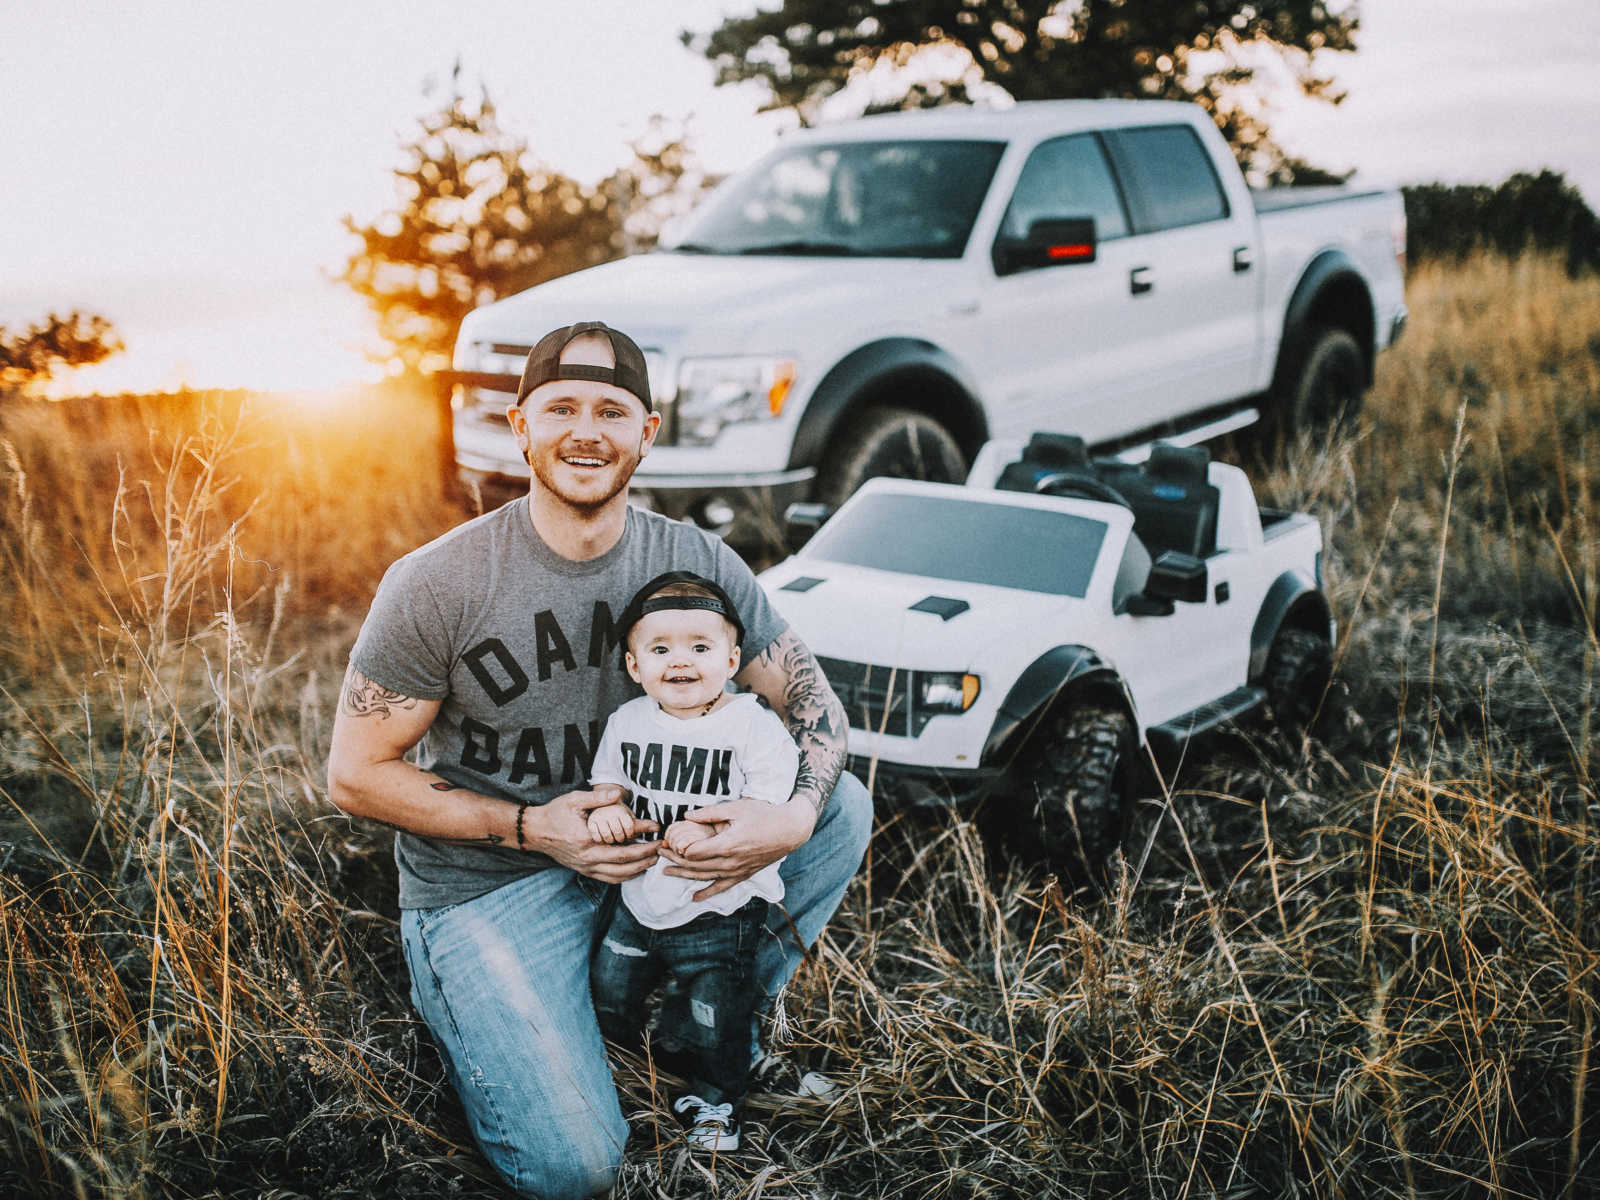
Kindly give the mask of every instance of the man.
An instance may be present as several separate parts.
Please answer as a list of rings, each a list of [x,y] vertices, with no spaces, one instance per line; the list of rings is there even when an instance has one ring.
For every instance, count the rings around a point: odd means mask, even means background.
[[[481,1148],[516,1190],[546,1199],[601,1193],[612,1184],[627,1135],[589,995],[589,951],[605,887],[643,872],[661,854],[677,875],[706,882],[699,897],[714,896],[783,856],[787,914],[776,912],[757,960],[757,980],[769,999],[785,984],[803,953],[790,927],[809,945],[832,914],[864,852],[872,815],[865,789],[843,770],[846,731],[843,712],[812,656],[771,608],[747,568],[716,537],[627,505],[628,481],[659,430],[642,353],[627,336],[593,321],[552,331],[531,352],[508,419],[531,471],[529,496],[467,523],[398,561],[387,571],[351,657],[334,729],[329,768],[330,795],[339,808],[395,827],[403,942],[415,1004],[430,1027]],[[794,796],[782,806],[733,799],[693,813],[715,832],[679,856],[657,842],[610,845],[590,837],[585,814],[616,797],[586,789],[590,763],[607,716],[638,691],[623,671],[616,619],[639,586],[667,570],[690,570],[717,581],[739,609],[748,654],[736,682],[763,697],[795,736],[801,760]]]

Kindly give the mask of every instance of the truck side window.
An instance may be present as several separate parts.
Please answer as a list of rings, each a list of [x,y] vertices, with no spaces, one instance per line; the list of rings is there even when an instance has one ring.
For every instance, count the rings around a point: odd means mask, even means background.
[[[1128,223],[1119,192],[1098,137],[1091,133],[1055,138],[1036,146],[1025,163],[1000,228],[1001,236],[1023,238],[1035,220],[1091,216],[1095,219],[1097,240],[1104,241],[1128,235]]]
[[[1136,223],[1141,234],[1222,219],[1229,215],[1228,203],[1207,151],[1192,128],[1184,124],[1127,128],[1115,132],[1119,168],[1125,171],[1136,194]]]

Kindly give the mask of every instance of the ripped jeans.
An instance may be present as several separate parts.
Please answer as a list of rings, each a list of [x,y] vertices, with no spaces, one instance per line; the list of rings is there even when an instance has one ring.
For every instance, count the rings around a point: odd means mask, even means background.
[[[520,1195],[545,1200],[569,1200],[606,1191],[614,1182],[628,1135],[590,996],[590,954],[605,886],[561,868],[542,870],[458,905],[401,911],[401,938],[411,978],[411,998],[440,1049],[449,1080],[462,1100],[475,1139],[492,1165]],[[784,902],[769,909],[757,952],[754,990],[762,1009],[773,1001],[837,907],[865,851],[872,823],[872,801],[857,778],[842,775],[810,840],[783,860]]]
[[[713,1104],[730,1103],[736,1111],[744,1101],[751,1062],[751,1028],[758,1001],[753,981],[755,954],[765,921],[767,902],[758,896],[729,915],[707,912],[675,928],[653,929],[643,925],[619,902],[591,965],[591,986],[600,1029],[607,1039],[629,1047],[639,1045],[648,1013],[645,1002],[664,976],[672,981],[657,1027],[663,1040],[688,1052],[689,1092]]]

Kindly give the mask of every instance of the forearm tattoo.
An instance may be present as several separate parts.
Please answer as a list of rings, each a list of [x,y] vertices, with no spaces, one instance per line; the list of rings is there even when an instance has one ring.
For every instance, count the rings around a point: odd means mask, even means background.
[[[415,708],[419,702],[415,699],[377,684],[352,667],[347,670],[341,695],[340,708],[345,715],[356,717],[375,716],[385,720],[393,711]]]
[[[783,695],[783,718],[800,751],[795,795],[803,795],[820,815],[845,765],[847,754],[846,720],[843,706],[831,690],[813,654],[791,631],[780,636],[756,661],[781,671],[786,680]]]

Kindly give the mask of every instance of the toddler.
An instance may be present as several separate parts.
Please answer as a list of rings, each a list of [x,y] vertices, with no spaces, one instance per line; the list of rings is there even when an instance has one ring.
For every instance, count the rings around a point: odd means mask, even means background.
[[[652,580],[632,599],[620,622],[627,672],[646,692],[611,715],[594,757],[590,786],[610,784],[626,789],[623,801],[590,812],[590,835],[613,845],[634,838],[636,818],[656,822],[666,845],[678,854],[715,830],[682,817],[693,809],[742,797],[778,804],[791,798],[798,767],[798,749],[781,721],[750,694],[729,693],[725,685],[738,669],[743,629],[733,604],[715,582],[684,572],[672,572]],[[638,1045],[646,1021],[645,1000],[662,978],[670,979],[669,998],[656,1025],[663,1041],[682,1046],[689,1056],[689,1091],[672,1106],[690,1124],[689,1141],[705,1149],[730,1152],[739,1145],[738,1115],[748,1085],[755,1006],[754,960],[769,904],[784,896],[776,862],[724,892],[698,902],[693,895],[709,883],[667,875],[664,857],[642,874],[621,884],[621,896],[592,964],[592,988],[600,1027],[605,1036],[624,1045]]]

